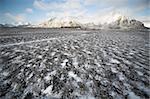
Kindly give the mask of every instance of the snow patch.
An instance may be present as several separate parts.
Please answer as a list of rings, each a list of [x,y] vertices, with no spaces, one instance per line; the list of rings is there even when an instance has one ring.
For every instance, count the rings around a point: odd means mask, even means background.
[[[112,67],[111,66],[111,70],[113,73],[117,73],[118,72],[116,68]]]
[[[1,74],[4,76],[8,76],[9,74],[9,73],[5,71]]]
[[[74,78],[77,82],[82,82],[82,79],[75,74],[74,75],[73,71],[69,71],[68,74],[69,76]]]
[[[78,66],[77,57],[73,58],[73,64],[77,69]]]
[[[86,95],[79,97],[79,99],[95,99],[95,97],[90,95]]]
[[[53,52],[52,51],[51,56],[53,56],[57,53],[55,52]]]
[[[38,58],[41,59],[42,59],[42,55],[39,55]]]
[[[120,62],[116,59],[111,59],[110,62],[112,63],[119,64]]]
[[[119,80],[123,81],[125,78],[125,76],[121,73],[117,76],[119,76]]]
[[[129,91],[128,99],[140,99],[140,97],[136,95],[134,94],[136,93],[130,92]]]
[[[68,59],[63,60],[63,64],[62,62],[61,65],[63,69],[65,67],[67,62],[68,62]]]
[[[139,71],[135,71],[139,74],[137,75],[143,76],[143,73]]]
[[[47,87],[43,92],[43,93],[51,95],[52,93],[52,91],[53,85],[51,85]]]
[[[33,76],[33,72],[32,72],[27,79],[29,79]]]

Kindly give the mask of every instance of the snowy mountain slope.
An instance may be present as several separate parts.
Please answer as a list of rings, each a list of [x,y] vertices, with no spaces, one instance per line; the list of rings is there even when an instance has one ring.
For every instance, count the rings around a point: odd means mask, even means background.
[[[102,25],[100,21],[99,23],[101,24],[97,25],[96,24],[92,22],[84,24],[83,25],[81,18],[80,20],[77,18],[68,17],[58,18],[59,17],[52,18],[49,20],[40,24],[39,23],[39,27],[57,28],[66,28],[64,27],[71,28],[76,28],[91,29],[144,29],[145,27],[143,23],[134,19],[130,19],[122,15],[113,15],[115,16],[108,17],[106,18],[110,18],[103,24]]]
[[[16,22],[18,23],[6,24],[0,24],[0,27],[31,27],[32,25],[28,22]]]
[[[101,25],[96,25],[95,23],[91,22],[92,23],[87,23],[82,25],[82,28],[85,29],[100,29],[101,27]]]
[[[112,22],[108,24],[107,23],[105,27],[112,29],[144,29],[145,27],[143,23],[134,19],[130,19],[124,16],[120,16],[116,19],[118,20],[115,20]]]
[[[14,27],[14,25],[12,24],[0,24],[0,27]]]
[[[51,18],[47,21],[41,23],[37,25],[31,25],[30,23],[26,22],[19,22],[12,25],[13,24],[9,24],[1,25],[0,27],[35,27],[39,28],[37,27],[52,28],[74,28],[91,29],[145,29],[144,23],[141,22],[137,20],[129,18],[123,15],[119,14],[112,14],[114,15],[109,15],[102,17],[104,18],[98,17],[97,18],[97,22],[93,22],[92,19],[89,19],[90,21],[86,23],[83,22],[83,18],[67,16],[68,17],[57,17]],[[100,24],[97,24],[98,23]]]
[[[58,18],[54,17],[56,18],[52,18],[49,20],[38,25],[41,27],[46,27],[55,28],[59,28],[72,27],[76,27],[77,28],[82,26],[82,24],[78,22],[75,18],[68,17],[64,18]]]

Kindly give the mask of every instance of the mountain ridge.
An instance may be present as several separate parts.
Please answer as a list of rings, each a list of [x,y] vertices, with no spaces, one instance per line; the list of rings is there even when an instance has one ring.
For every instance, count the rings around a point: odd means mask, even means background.
[[[108,23],[109,22],[105,22],[104,24],[99,23],[101,24],[96,25],[96,24],[92,22],[84,24],[79,20],[76,18],[66,17],[68,18],[63,17],[65,18],[60,18],[56,17],[52,18],[47,21],[40,24],[39,23],[39,27],[54,28],[83,28],[98,29],[142,29],[147,28],[143,25],[145,24],[139,21],[134,19],[130,19],[125,16],[117,16],[119,17],[115,19],[117,20],[112,20],[112,22]]]
[[[149,28],[145,26],[142,22],[135,19],[131,19],[123,15],[113,15],[115,16],[111,16],[108,18],[110,19],[105,22],[106,23],[101,23],[101,21],[99,21],[98,20],[99,24],[97,24],[91,21],[92,22],[87,23],[83,23],[82,20],[77,17],[69,17],[71,16],[65,17],[55,17],[51,18],[48,20],[36,25],[33,25],[27,22],[26,23],[22,23],[20,22],[16,24],[0,24],[0,27],[30,27],[39,28],[37,27],[42,28],[74,28],[91,29],[147,29]]]

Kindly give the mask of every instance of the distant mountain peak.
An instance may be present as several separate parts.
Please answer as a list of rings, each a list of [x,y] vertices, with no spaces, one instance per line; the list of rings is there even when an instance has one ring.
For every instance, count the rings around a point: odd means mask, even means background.
[[[100,28],[107,29],[125,29],[134,28],[136,29],[145,28],[143,23],[134,19],[131,19],[123,15],[119,14],[114,14],[111,16],[106,17],[110,20],[107,20],[107,22],[105,22],[105,24],[94,25],[96,24],[92,22],[90,22],[86,24],[82,24],[82,22],[80,22],[81,20],[79,22],[79,19],[75,17],[55,17],[51,18],[47,21],[44,22],[39,25],[39,27],[55,28],[83,28],[98,29],[102,29]],[[101,23],[100,21],[99,23]]]
[[[53,18],[52,18],[47,21],[40,24],[41,27],[46,27],[55,28],[59,28],[72,27],[80,27],[81,25],[81,23],[77,21],[78,20],[72,17],[65,17],[57,18],[59,17],[55,17]]]

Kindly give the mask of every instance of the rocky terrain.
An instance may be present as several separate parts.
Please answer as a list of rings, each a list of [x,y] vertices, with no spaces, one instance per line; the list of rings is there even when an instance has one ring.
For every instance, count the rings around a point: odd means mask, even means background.
[[[145,30],[139,31],[130,31],[108,30],[90,30],[68,29],[33,29],[5,28],[0,30],[0,98],[3,99],[149,99],[150,93],[149,78],[150,74],[149,65],[149,32]]]

